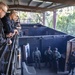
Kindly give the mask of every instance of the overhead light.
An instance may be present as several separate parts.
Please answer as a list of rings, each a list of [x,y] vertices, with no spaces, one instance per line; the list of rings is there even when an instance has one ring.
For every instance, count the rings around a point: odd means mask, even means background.
[[[40,0],[33,0],[31,1],[37,2],[41,2],[49,4],[54,3],[52,2]]]
[[[50,4],[54,2],[45,1],[45,3],[49,3]]]
[[[31,1],[39,2],[43,2],[43,0],[33,0]]]

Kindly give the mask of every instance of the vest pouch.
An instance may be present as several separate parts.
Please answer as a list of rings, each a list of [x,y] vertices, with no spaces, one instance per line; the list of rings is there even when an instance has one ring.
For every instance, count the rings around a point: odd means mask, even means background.
[[[0,34],[0,47],[4,45],[5,45],[6,41],[2,36],[2,34]]]

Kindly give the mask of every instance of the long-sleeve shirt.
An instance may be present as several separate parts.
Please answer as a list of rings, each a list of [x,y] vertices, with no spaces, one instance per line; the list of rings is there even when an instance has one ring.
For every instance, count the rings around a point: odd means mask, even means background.
[[[1,21],[2,21],[5,34],[9,34],[10,32],[13,33],[14,33],[13,26],[12,28],[13,24],[13,22],[14,21],[10,20],[9,16],[6,16],[2,18]]]

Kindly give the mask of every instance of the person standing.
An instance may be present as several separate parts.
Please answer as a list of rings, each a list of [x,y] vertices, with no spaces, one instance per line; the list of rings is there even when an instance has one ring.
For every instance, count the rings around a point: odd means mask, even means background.
[[[54,52],[53,50],[53,68],[55,69],[53,69],[55,73],[57,73],[59,68],[59,60],[61,57],[61,55],[59,51],[58,52],[58,48],[55,48]]]
[[[41,59],[41,53],[39,49],[38,50],[38,46],[35,51],[33,53],[35,65],[36,69],[38,66],[40,70],[41,68],[41,61],[40,63]]]
[[[75,62],[75,51],[73,51],[70,56],[68,61],[69,71],[69,75],[70,75],[71,71],[72,73],[72,75],[74,74]]]
[[[3,47],[6,42],[4,31],[3,26],[3,24],[1,20],[5,15],[7,12],[8,8],[7,4],[6,4],[2,2],[0,2],[0,55],[1,57],[1,53],[4,51],[1,49],[2,45]],[[4,71],[4,67],[2,66],[4,66],[2,62],[0,60],[0,75],[2,75]],[[3,60],[3,59],[2,58],[2,60]]]
[[[52,67],[51,63],[52,59],[52,51],[50,45],[49,48],[44,52],[45,58],[45,66],[47,66],[49,64],[50,67]]]

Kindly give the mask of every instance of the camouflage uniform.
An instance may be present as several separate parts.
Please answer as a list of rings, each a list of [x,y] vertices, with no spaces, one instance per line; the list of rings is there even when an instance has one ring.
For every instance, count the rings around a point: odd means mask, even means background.
[[[33,59],[35,63],[35,67],[37,67],[41,68],[40,62],[41,58],[41,53],[37,48],[37,50],[33,52],[33,57],[34,55]]]
[[[61,54],[59,53],[57,48],[55,48],[55,51],[53,53],[53,65],[54,69],[53,69],[57,74],[57,72],[59,68],[59,58],[61,58]]]
[[[73,53],[70,55],[68,64],[69,68],[69,72],[70,74],[72,70],[72,75],[74,74],[75,62],[75,52],[71,52]]]
[[[51,67],[51,63],[52,57],[52,51],[50,49],[49,47],[49,49],[45,51],[44,56],[45,54],[45,66],[49,65],[48,64],[48,62],[50,67]]]

